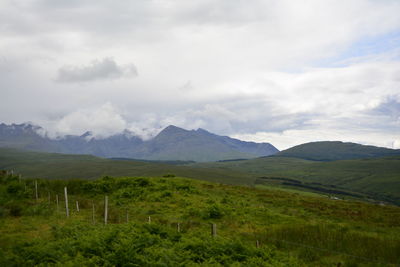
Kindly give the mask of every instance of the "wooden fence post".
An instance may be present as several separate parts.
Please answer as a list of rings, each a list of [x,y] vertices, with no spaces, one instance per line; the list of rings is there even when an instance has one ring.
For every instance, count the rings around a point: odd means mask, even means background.
[[[105,206],[104,217],[104,221],[105,225],[107,224],[108,214],[108,196],[105,196]]]
[[[69,216],[68,201],[67,187],[64,187],[65,200],[66,214],[67,219]]]
[[[92,203],[92,223],[95,224],[95,206],[93,200]]]
[[[180,223],[178,221],[177,226],[177,232],[180,232]]]
[[[58,194],[56,194],[56,207],[57,213],[59,210],[59,201]]]
[[[217,235],[217,225],[213,223],[212,225],[211,223],[211,233],[212,237],[216,237]]]
[[[259,240],[256,240],[256,248],[259,248],[260,246]]]
[[[38,187],[37,180],[35,180],[35,196],[37,202],[38,200]]]
[[[76,201],[76,206],[77,212],[81,211],[79,209],[79,203],[80,202]]]
[[[151,216],[148,216],[148,222],[150,225],[151,221]]]

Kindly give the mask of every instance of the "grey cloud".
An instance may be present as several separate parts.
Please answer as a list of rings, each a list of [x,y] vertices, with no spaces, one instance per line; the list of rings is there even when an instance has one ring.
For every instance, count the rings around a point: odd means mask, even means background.
[[[182,21],[195,24],[205,24],[228,25],[235,26],[248,23],[267,20],[271,15],[271,9],[275,8],[275,4],[270,1],[253,1],[250,6],[246,1],[239,0],[237,1],[219,1],[217,4],[213,1],[202,1],[189,1],[183,5],[186,7],[183,9],[176,9],[175,19],[178,21]]]
[[[105,58],[101,60],[95,60],[91,62],[91,64],[83,66],[65,66],[61,67],[58,71],[58,76],[56,81],[61,82],[68,83],[83,82],[87,82],[96,80],[113,79],[119,78],[123,76],[137,76],[138,74],[136,67],[132,64],[128,65],[118,65],[113,59],[109,58]]]
[[[193,105],[176,111],[172,115],[168,114],[158,117],[156,121],[161,122],[161,127],[165,127],[169,124],[174,124],[183,128],[191,129],[200,127],[221,135],[228,135],[246,133],[253,133],[261,131],[276,132],[280,132],[290,129],[301,129],[309,126],[312,120],[320,116],[317,112],[305,112],[289,113],[285,110],[281,110],[274,101],[264,99],[258,96],[247,96],[239,93],[239,95],[228,97],[223,100],[214,100]]]
[[[398,94],[400,72],[398,53],[388,59],[386,50],[379,59],[363,58],[336,68],[325,66],[315,70],[315,61],[334,56],[345,56],[344,60],[353,55],[341,55],[341,49],[363,38],[379,37],[399,28],[400,3],[364,0],[345,2],[312,0],[305,4],[298,1],[242,0],[145,1],[75,0],[68,1],[58,0],[2,0],[0,6],[0,99],[4,100],[0,106],[0,120],[10,123],[29,120],[40,122],[61,120],[74,128],[91,126],[107,133],[109,129],[101,124],[90,124],[93,120],[88,110],[83,117],[78,111],[85,107],[98,114],[99,107],[108,102],[123,111],[120,115],[128,125],[140,129],[156,129],[169,123],[188,128],[202,127],[218,134],[226,134],[267,132],[280,133],[286,130],[306,130],[314,126],[307,134],[310,139],[316,136],[321,126],[331,131],[351,128],[355,125],[371,132],[371,141],[375,133],[382,132],[397,134],[399,130],[399,98],[385,101],[375,107],[385,96]],[[123,65],[132,57],[144,75],[133,80],[119,78],[138,75],[135,65]],[[85,91],[79,86],[64,86],[72,83],[85,83]],[[87,58],[88,54],[97,56],[99,60],[91,62]],[[115,79],[110,90],[109,79]],[[112,55],[116,60],[102,57]],[[110,121],[116,121],[110,114]]]
[[[392,96],[387,98],[384,102],[380,103],[377,107],[371,110],[371,113],[390,117],[392,119],[400,122],[400,102],[396,97]],[[399,98],[400,100],[400,95]]]

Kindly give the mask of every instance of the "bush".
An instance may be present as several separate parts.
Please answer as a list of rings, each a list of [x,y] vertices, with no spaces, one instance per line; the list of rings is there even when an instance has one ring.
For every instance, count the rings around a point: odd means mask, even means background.
[[[210,206],[209,207],[206,211],[205,218],[208,219],[219,219],[223,217],[224,216],[224,212],[222,208],[217,204],[214,204]]]
[[[0,206],[0,218],[5,217],[7,216],[8,212],[9,211],[5,208]]]
[[[21,196],[24,194],[24,186],[21,184],[17,182],[12,182],[7,186],[6,191],[9,195],[16,197]]]
[[[22,215],[22,212],[23,208],[22,204],[14,201],[12,201],[6,204],[6,209],[8,209],[10,215],[16,217],[18,217]]]

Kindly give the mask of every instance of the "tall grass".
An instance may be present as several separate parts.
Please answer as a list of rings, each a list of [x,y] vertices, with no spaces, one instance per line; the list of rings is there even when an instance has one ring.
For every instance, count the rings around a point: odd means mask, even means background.
[[[306,251],[312,251],[315,255],[322,254],[332,255],[339,254],[346,257],[368,262],[400,264],[399,254],[400,256],[400,239],[394,236],[390,237],[387,236],[383,237],[377,234],[368,234],[332,224],[297,224],[295,225],[286,225],[269,228],[268,230],[257,234],[262,237],[262,241],[266,243],[271,243],[275,245],[279,248],[283,248],[298,251],[300,255]]]

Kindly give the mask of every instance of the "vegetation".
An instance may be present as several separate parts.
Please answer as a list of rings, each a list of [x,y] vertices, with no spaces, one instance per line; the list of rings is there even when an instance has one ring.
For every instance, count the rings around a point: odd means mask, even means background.
[[[195,166],[213,169],[246,173],[255,177],[259,177],[253,182],[256,184],[266,184],[270,185],[277,184],[314,191],[324,192],[326,194],[335,194],[347,197],[349,196],[367,198],[372,198],[387,201],[400,205],[400,156],[394,156],[392,157],[348,160],[344,160],[327,162],[319,162],[293,158],[289,158],[269,157],[243,161],[231,162],[203,163],[196,164]]]
[[[313,161],[295,158],[265,157],[256,159],[218,162],[184,164],[180,166],[175,162],[167,163],[126,160],[110,160],[87,155],[72,155],[31,152],[0,148],[0,169],[13,169],[15,173],[20,173],[27,178],[41,177],[51,179],[68,179],[72,178],[93,179],[103,176],[162,176],[166,174],[173,174],[178,176],[229,184],[255,186],[264,185],[298,189],[343,197],[361,198],[366,200],[371,199],[388,202],[400,205],[400,156],[380,158],[345,160],[326,162]]]
[[[216,169],[202,168],[201,169],[187,166],[177,166],[174,161],[173,164],[169,164],[158,162],[151,162],[131,160],[117,160],[106,159],[88,155],[73,155],[53,153],[34,152],[4,148],[0,148],[0,169],[11,169],[27,178],[33,178],[38,177],[50,179],[69,179],[73,178],[90,179],[95,179],[99,177],[106,176],[162,176],[169,173],[184,177],[188,177],[203,180],[214,181],[233,184],[246,184],[251,185],[255,179],[250,179],[246,181],[248,176],[246,174]]]
[[[232,266],[336,266],[339,262],[343,266],[394,266],[399,263],[400,241],[400,208],[395,206],[382,206],[352,201],[336,201],[325,197],[286,192],[271,188],[265,189],[225,185],[187,179],[168,174],[163,177],[124,177],[120,178],[106,177],[96,180],[40,180],[20,179],[2,172],[0,180],[0,266],[60,265],[73,266]],[[70,217],[66,219],[62,195],[64,186],[68,188],[69,197]],[[109,197],[109,208],[108,225],[103,225],[104,195]],[[210,224],[217,224],[217,236],[211,237]],[[39,199],[35,200],[35,181],[37,181]],[[95,207],[95,222],[92,221],[92,202]],[[79,213],[74,207],[77,200],[80,207]],[[57,194],[59,198],[58,210],[55,200]],[[180,231],[176,230],[179,222]]]

